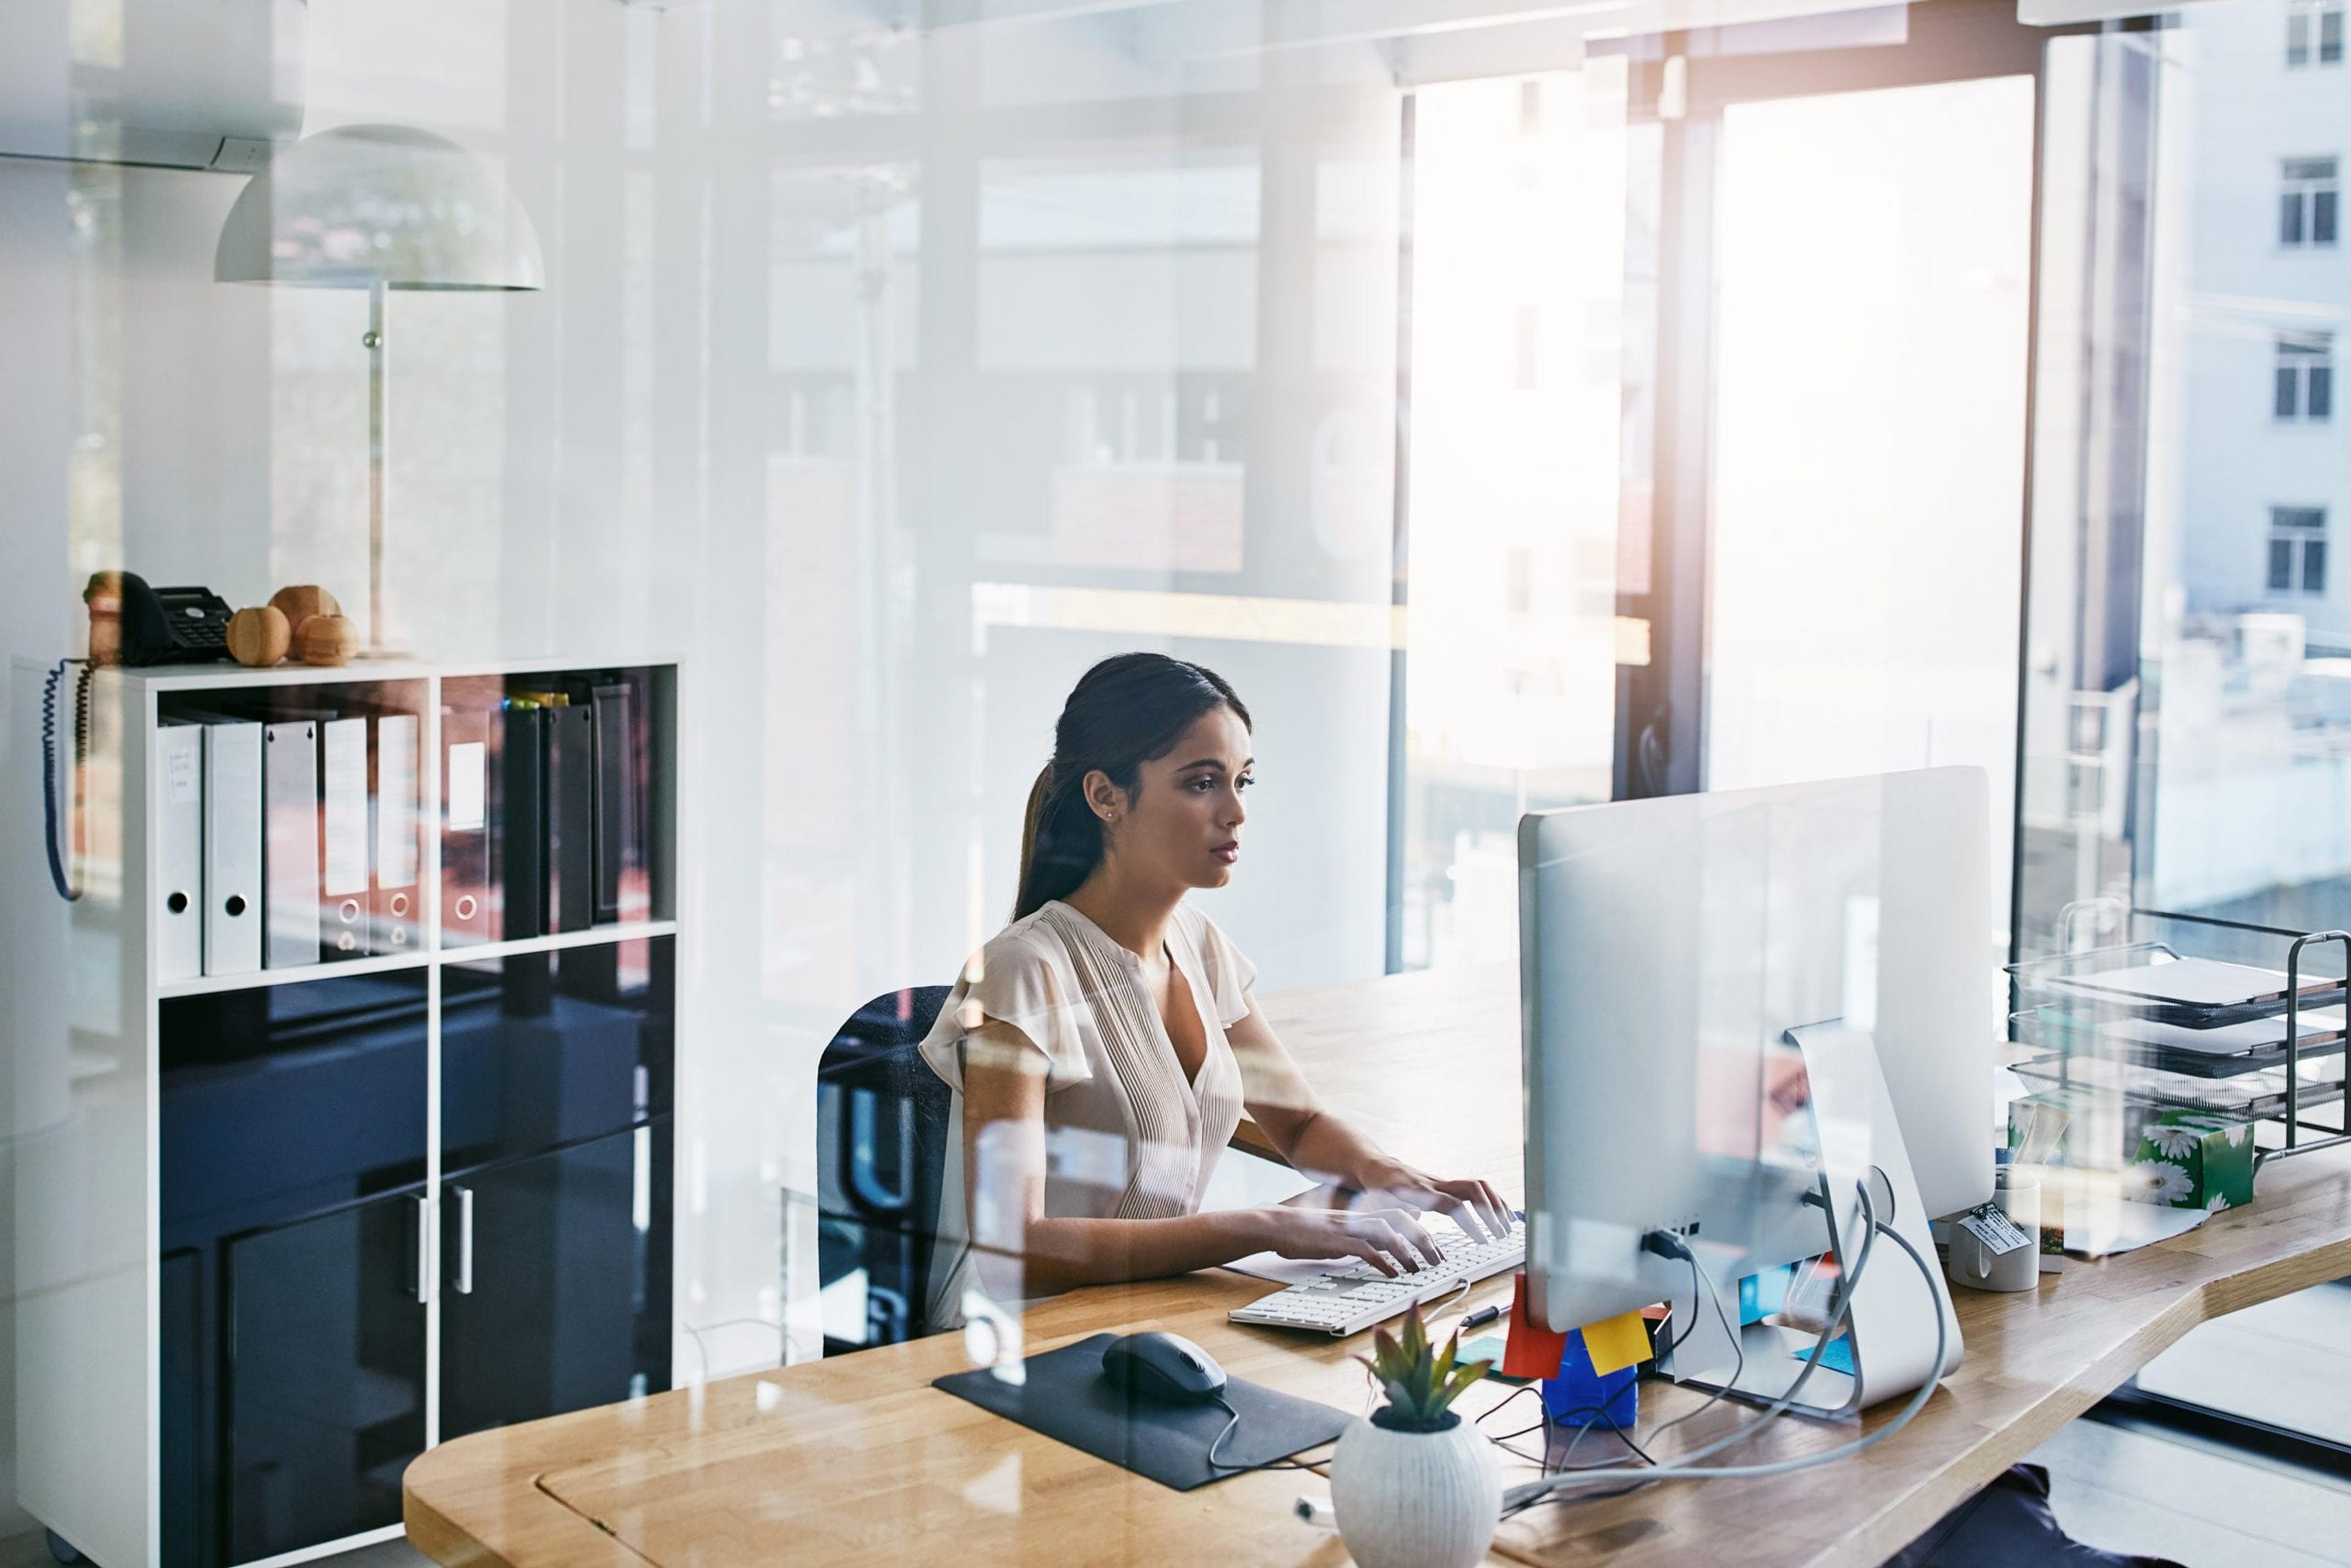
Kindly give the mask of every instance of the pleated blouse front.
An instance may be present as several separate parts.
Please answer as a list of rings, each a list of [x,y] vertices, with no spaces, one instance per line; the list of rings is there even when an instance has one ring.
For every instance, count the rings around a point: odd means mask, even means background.
[[[1185,979],[1202,1024],[1207,1048],[1196,1076],[1187,1080],[1144,981],[1142,960],[1074,908],[1052,900],[998,935],[969,963],[921,1048],[924,1059],[956,1092],[930,1307],[935,1327],[959,1323],[963,1291],[974,1285],[963,1153],[963,1072],[970,1034],[992,1021],[1016,1031],[1021,1050],[1039,1054],[1045,1075],[1047,1217],[1155,1219],[1196,1212],[1219,1155],[1237,1127],[1244,1104],[1243,1080],[1224,1030],[1248,1014],[1255,969],[1203,913],[1180,904],[1167,930],[1166,953]],[[1017,1256],[1019,1239],[982,1237],[983,1249]],[[1000,1294],[1018,1270],[989,1270]]]

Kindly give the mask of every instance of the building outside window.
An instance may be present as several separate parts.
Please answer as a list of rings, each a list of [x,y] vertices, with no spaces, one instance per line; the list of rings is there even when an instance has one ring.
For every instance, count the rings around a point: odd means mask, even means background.
[[[2282,161],[2279,241],[2283,246],[2333,246],[2337,243],[2339,194],[2337,176],[2338,160],[2331,158],[2290,158]]]
[[[2326,565],[2325,511],[2324,507],[2273,506],[2270,509],[2270,528],[2268,536],[2266,585],[2271,593],[2325,594]]]
[[[2273,413],[2278,421],[2324,422],[2331,419],[2331,333],[2283,333],[2277,337]]]
[[[2286,64],[2290,68],[2337,65],[2343,60],[2344,8],[2341,4],[2297,5],[2289,11],[2287,20]]]

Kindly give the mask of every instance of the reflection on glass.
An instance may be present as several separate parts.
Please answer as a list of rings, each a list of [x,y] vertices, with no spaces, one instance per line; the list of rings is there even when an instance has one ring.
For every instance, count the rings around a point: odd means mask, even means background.
[[[1733,106],[1724,114],[1718,247],[1720,291],[1708,673],[1707,788],[1728,789],[1959,763],[1982,766],[1995,782],[1995,898],[2005,904],[2014,750],[2034,89],[2021,76]]]
[[[1507,959],[1516,952],[1515,829],[1524,810],[1608,799],[1615,704],[1617,535],[1626,153],[1623,60],[1592,59],[1582,72],[1429,87],[1414,95],[1408,597],[1401,943],[1391,960],[1405,968]]]
[[[2351,618],[2334,609],[2329,535],[2341,515],[2342,476],[2325,434],[2335,418],[2334,320],[2349,298],[2327,264],[2337,238],[2339,107],[2315,67],[2340,63],[2340,8],[2246,5],[2192,9],[2153,49],[2128,56],[2087,39],[2057,39],[2050,53],[2049,210],[2044,251],[2033,611],[2029,646],[2024,885],[2017,944],[2027,956],[2158,935],[2204,953],[2235,952],[2223,928],[2158,930],[2126,912],[2156,912],[2302,930],[2351,919],[2351,843],[2333,806],[2351,761],[2351,707],[2338,665],[2351,669]],[[2121,249],[2091,245],[2093,225],[2132,235]],[[2275,965],[2283,948],[2273,940],[2243,956]]]

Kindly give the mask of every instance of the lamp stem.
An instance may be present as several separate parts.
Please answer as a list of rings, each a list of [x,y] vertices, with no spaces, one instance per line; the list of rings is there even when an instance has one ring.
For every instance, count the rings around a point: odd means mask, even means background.
[[[384,573],[386,515],[387,425],[387,396],[384,330],[386,285],[380,279],[370,282],[370,328],[362,342],[369,351],[370,465],[369,470],[370,529],[369,539],[369,647],[379,653],[387,648]]]

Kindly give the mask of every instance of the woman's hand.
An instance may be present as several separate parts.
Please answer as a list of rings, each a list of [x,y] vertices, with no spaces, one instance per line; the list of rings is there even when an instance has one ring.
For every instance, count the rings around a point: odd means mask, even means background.
[[[1492,1185],[1475,1179],[1441,1180],[1384,1155],[1367,1163],[1346,1185],[1356,1196],[1352,1202],[1374,1211],[1401,1207],[1417,1212],[1436,1211],[1450,1216],[1473,1240],[1497,1239],[1508,1235],[1515,1218]]]
[[[1347,1257],[1365,1260],[1384,1275],[1392,1276],[1441,1264],[1443,1254],[1412,1212],[1399,1207],[1358,1207],[1348,1209],[1276,1206],[1256,1211],[1268,1231],[1265,1246],[1286,1259],[1314,1260]]]

